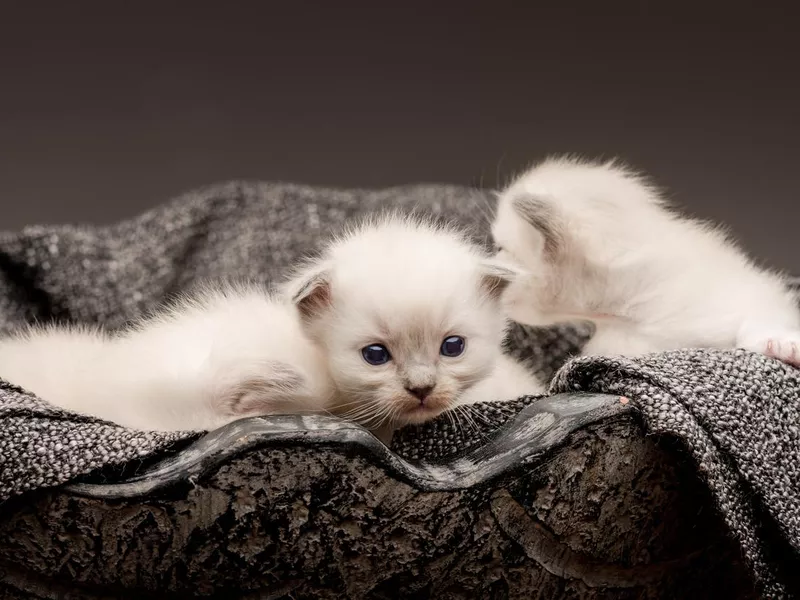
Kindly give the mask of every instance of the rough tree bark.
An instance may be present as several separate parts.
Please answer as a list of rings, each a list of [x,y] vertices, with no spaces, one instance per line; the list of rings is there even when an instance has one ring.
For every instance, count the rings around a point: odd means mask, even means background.
[[[253,598],[588,598],[755,598],[737,550],[714,511],[707,490],[674,441],[644,435],[635,414],[627,410],[579,428],[547,447],[463,489],[426,490],[387,464],[369,444],[324,442],[242,446],[242,450],[186,483],[162,487],[137,498],[89,498],[73,490],[53,489],[15,499],[3,506],[0,527],[0,565],[4,598],[87,598],[211,596]]]

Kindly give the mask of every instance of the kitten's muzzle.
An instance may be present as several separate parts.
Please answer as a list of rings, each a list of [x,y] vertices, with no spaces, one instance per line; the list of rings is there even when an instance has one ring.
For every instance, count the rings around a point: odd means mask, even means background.
[[[412,363],[402,372],[404,388],[411,395],[418,399],[422,405],[434,389],[436,385],[436,371],[428,365]]]
[[[419,424],[434,418],[440,414],[451,406],[452,398],[450,394],[446,390],[436,386],[432,386],[427,392],[425,398],[421,399],[409,389],[406,389],[407,394],[396,400],[398,411],[397,420],[402,423],[409,424]]]
[[[426,398],[430,395],[434,388],[434,385],[423,385],[425,386],[406,387],[405,389],[413,396],[417,398],[420,402],[420,404],[424,404]]]

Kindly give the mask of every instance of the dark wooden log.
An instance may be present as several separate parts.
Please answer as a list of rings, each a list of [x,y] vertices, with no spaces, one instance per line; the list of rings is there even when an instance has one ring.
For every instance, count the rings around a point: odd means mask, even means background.
[[[478,448],[436,465],[417,465],[397,457],[359,427],[332,420],[294,417],[246,420],[210,435],[143,475],[122,484],[85,484],[39,492],[7,502],[0,512],[0,566],[4,598],[88,598],[212,596],[230,598],[586,598],[754,598],[753,585],[692,464],[674,441],[645,435],[635,413],[617,397],[563,395],[532,405]]]

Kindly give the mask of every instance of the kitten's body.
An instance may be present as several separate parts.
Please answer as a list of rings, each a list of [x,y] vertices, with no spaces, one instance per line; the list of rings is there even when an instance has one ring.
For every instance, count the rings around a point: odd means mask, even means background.
[[[421,423],[459,404],[511,398],[543,392],[541,384],[529,373],[502,354],[501,345],[507,326],[499,294],[518,273],[487,257],[458,231],[407,218],[387,217],[362,225],[329,244],[318,259],[306,266],[287,288],[297,303],[310,337],[324,349],[337,390],[335,411],[382,431],[409,423]],[[376,345],[383,347],[391,357],[384,364],[370,365],[361,350]],[[465,350],[457,357],[443,355],[443,343],[452,336],[463,337]]]
[[[458,404],[511,399],[544,391],[531,373],[501,353],[501,345],[507,324],[499,294],[516,273],[487,258],[457,232],[397,217],[371,223],[332,243],[322,257],[294,283],[295,306],[289,299],[277,298],[257,288],[225,287],[197,292],[118,333],[72,327],[33,328],[0,342],[0,376],[57,406],[135,428],[154,430],[210,430],[247,415],[336,412],[370,427],[385,439],[395,426],[425,421]],[[359,348],[377,340],[392,347],[393,366],[377,369],[365,363]],[[455,331],[468,339],[464,357],[443,359],[437,353],[444,337]],[[423,403],[403,387],[433,385]]]
[[[781,277],[756,266],[727,236],[707,223],[684,218],[669,210],[657,192],[638,176],[611,163],[594,164],[564,159],[547,161],[525,173],[501,193],[492,230],[496,244],[528,270],[532,276],[509,287],[505,300],[512,319],[537,326],[580,319],[594,321],[598,328],[584,353],[632,355],[685,347],[741,347],[769,354],[796,364],[800,363],[800,319],[795,298]]]
[[[63,327],[32,328],[16,336],[0,341],[0,377],[29,390],[56,406],[106,419],[125,426],[154,430],[209,430],[249,415],[324,411],[332,393],[323,357],[302,331],[294,307],[257,288],[227,287],[192,294],[115,335],[85,328]]]

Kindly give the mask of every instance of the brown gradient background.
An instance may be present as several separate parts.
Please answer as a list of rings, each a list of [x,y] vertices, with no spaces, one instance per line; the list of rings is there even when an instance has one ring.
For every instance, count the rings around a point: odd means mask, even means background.
[[[383,186],[421,181],[493,186],[530,161],[556,151],[622,157],[668,188],[672,199],[695,214],[726,221],[754,254],[774,265],[800,272],[796,242],[800,219],[798,171],[800,120],[800,74],[796,21],[773,3],[699,2],[564,2],[560,8],[534,3],[286,2],[209,2],[177,3],[3,2],[0,11],[0,229],[15,229],[32,222],[108,222],[133,215],[193,187],[230,178],[281,180],[337,186]]]

